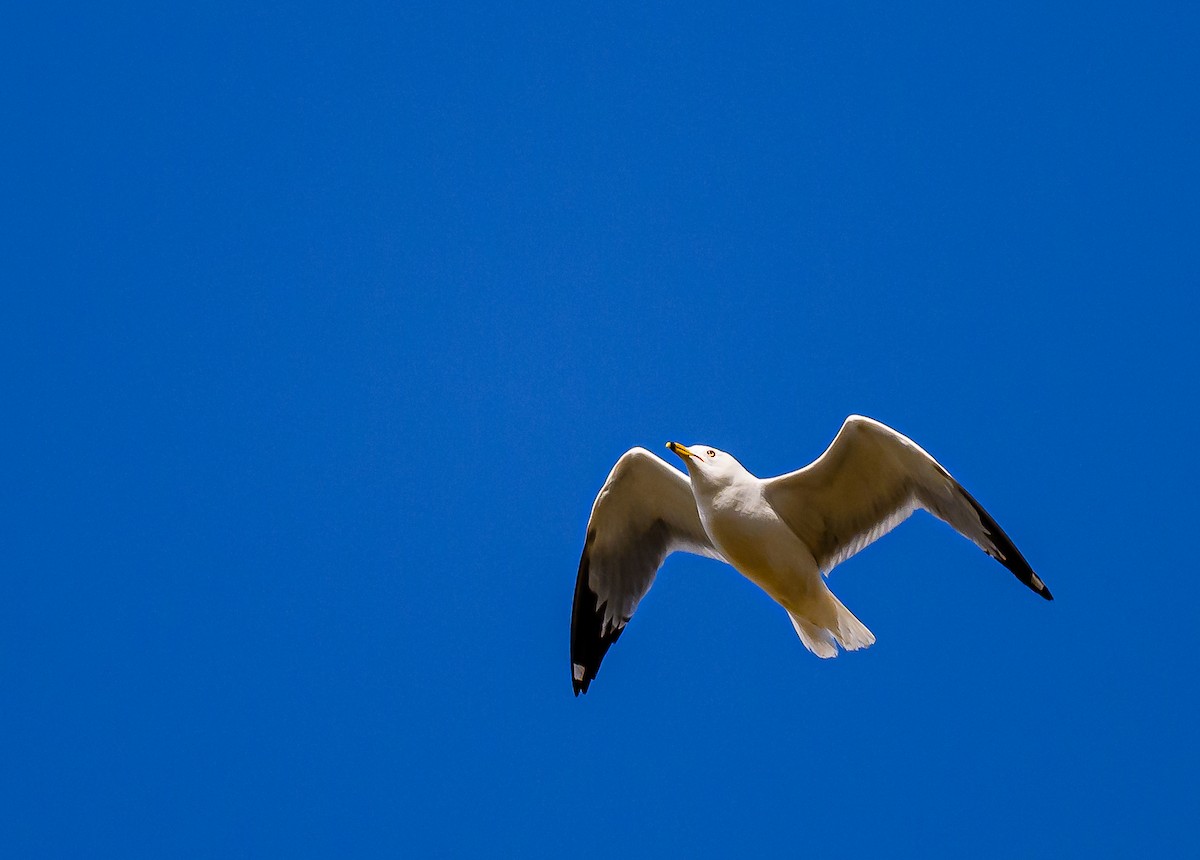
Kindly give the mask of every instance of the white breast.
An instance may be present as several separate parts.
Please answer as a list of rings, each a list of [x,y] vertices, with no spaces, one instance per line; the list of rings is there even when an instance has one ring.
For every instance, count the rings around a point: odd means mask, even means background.
[[[785,606],[804,596],[815,585],[820,585],[819,569],[809,550],[765,501],[757,487],[730,487],[707,499],[697,499],[701,520],[711,540],[733,567]]]

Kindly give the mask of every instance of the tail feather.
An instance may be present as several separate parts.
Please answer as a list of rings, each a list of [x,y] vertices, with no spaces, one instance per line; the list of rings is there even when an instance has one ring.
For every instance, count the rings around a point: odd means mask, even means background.
[[[862,649],[871,646],[876,640],[874,634],[841,603],[832,593],[827,591],[828,602],[820,612],[797,614],[789,611],[789,616],[798,635],[805,647],[821,658],[837,657],[839,645],[847,651]],[[823,623],[814,620],[811,616],[819,617]]]
[[[836,645],[829,631],[801,617],[789,612],[789,616],[796,632],[806,648],[819,657],[826,659],[836,657],[838,652]]]
[[[837,631],[835,635],[842,647],[849,651],[863,649],[875,644],[876,638],[873,633],[834,596],[829,594],[837,608]]]

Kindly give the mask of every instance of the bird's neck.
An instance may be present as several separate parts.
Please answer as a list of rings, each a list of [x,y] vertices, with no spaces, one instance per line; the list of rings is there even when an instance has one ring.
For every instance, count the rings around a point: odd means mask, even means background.
[[[762,482],[751,474],[747,473],[740,475],[735,475],[731,480],[718,482],[702,480],[693,482],[698,506],[714,513],[729,511],[742,511],[754,508],[763,499]]]

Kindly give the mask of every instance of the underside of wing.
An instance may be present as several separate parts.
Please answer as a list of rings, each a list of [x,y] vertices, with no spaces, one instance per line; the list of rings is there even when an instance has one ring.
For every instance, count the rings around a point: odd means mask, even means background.
[[[917,509],[925,509],[948,524],[1006,566],[1023,583],[1047,599],[1052,599],[1049,590],[986,511],[948,472],[913,441],[882,424],[861,416],[848,417],[830,447],[815,461],[804,469],[767,481],[767,500],[813,553],[822,571],[826,573],[896,527]]]
[[[609,648],[620,636],[642,598],[647,593],[661,564],[670,553],[683,550],[720,559],[701,526],[688,478],[645,449],[635,448],[623,455],[612,470],[593,505],[576,582],[571,621],[571,648],[572,680],[575,695],[586,692]]]

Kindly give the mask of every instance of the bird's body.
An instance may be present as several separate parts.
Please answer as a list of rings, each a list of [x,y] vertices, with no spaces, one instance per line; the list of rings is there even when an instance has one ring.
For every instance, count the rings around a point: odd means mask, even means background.
[[[730,565],[791,612],[797,608],[819,588],[823,588],[818,567],[809,550],[765,500],[763,482],[742,468],[729,485],[718,488],[707,482],[693,481],[692,486],[700,521],[713,546]]]
[[[871,419],[851,415],[826,453],[804,469],[771,479],[757,478],[731,456],[712,448],[667,443],[689,468],[686,477],[646,450],[634,447],[617,462],[594,503],[576,585],[571,634],[572,677],[576,694],[586,691],[606,651],[621,633],[667,555],[679,549],[725,561],[758,586],[786,610],[802,643],[820,657],[835,657],[839,646],[850,651],[871,645],[876,638],[829,590],[822,575],[897,525],[918,508],[929,510],[999,560],[1034,591],[1052,600],[1044,584],[984,509],[935,461],[910,439]]]

